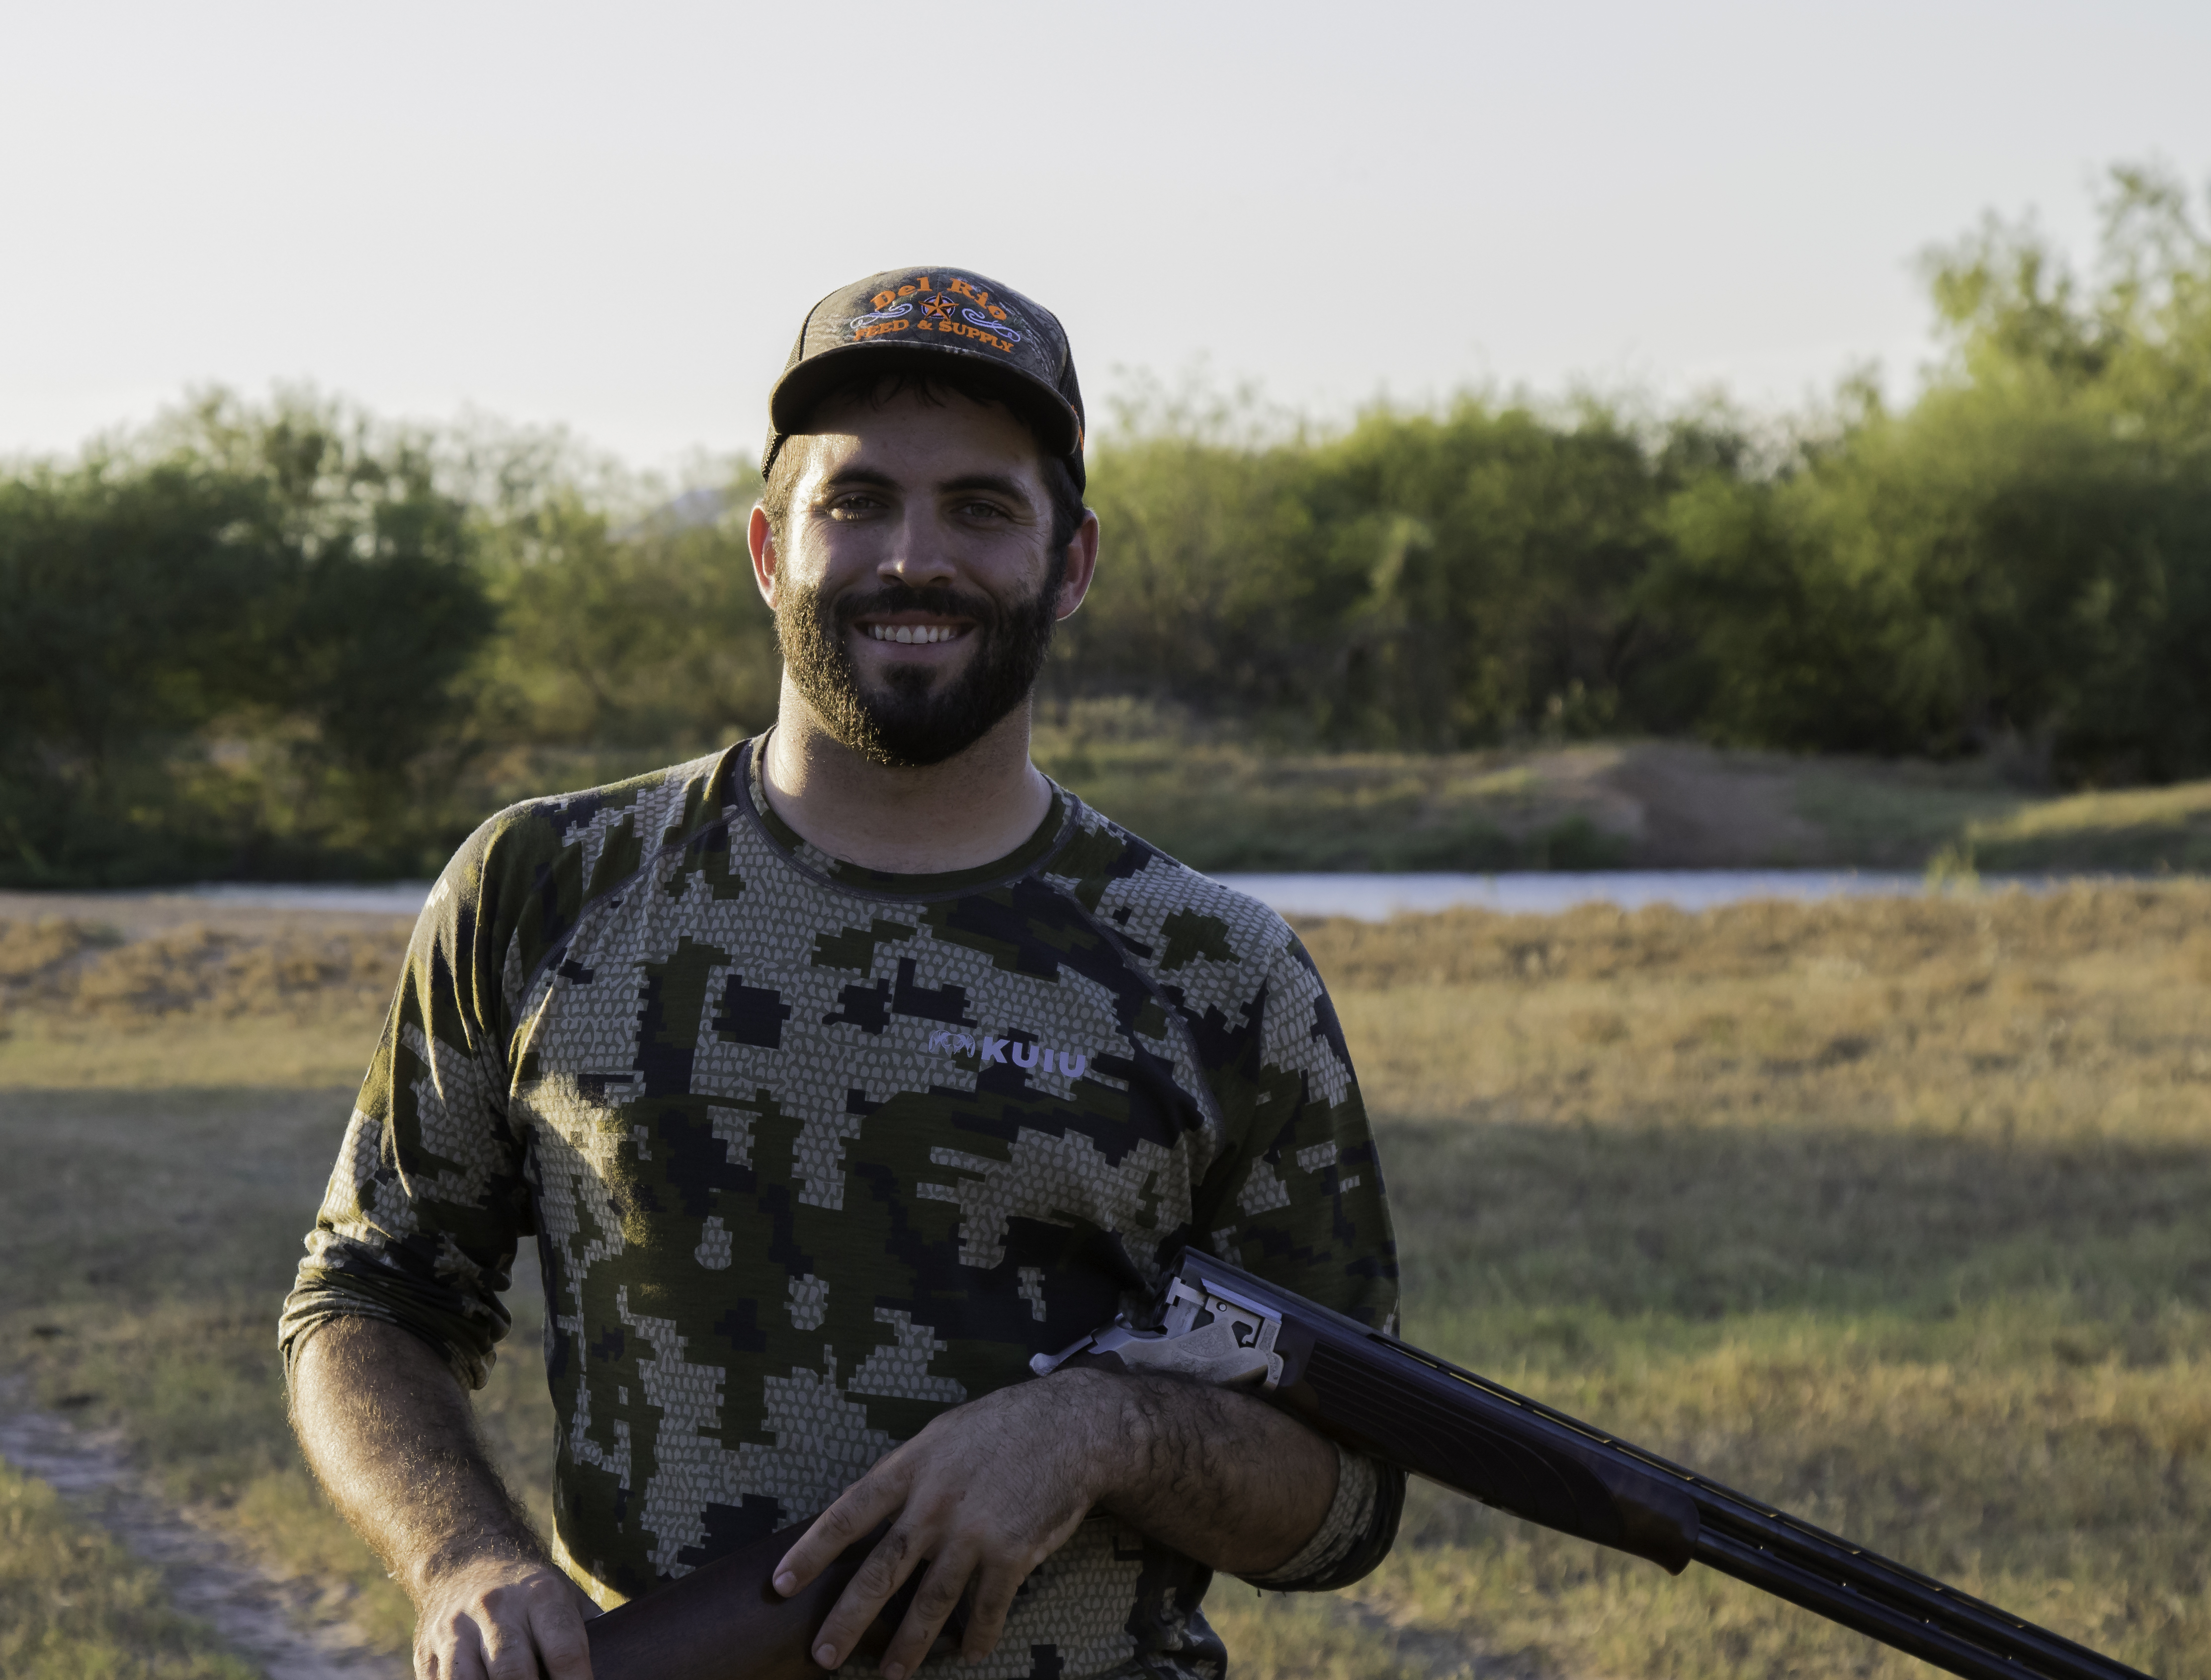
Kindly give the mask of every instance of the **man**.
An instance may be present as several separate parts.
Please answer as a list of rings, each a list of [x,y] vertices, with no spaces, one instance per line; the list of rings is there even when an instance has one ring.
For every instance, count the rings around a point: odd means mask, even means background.
[[[1215,1568],[1284,1589],[1337,1586],[1371,1569],[1393,1538],[1403,1483],[1249,1396],[1168,1380],[1068,1369],[1033,1380],[1027,1365],[1122,1311],[1142,1313],[1185,1242],[1381,1326],[1395,1310],[1395,1259],[1373,1149],[1335,1015],[1302,948],[1271,912],[1174,864],[1054,785],[1029,762],[1030,694],[1056,622],[1080,606],[1098,556],[1098,522],[1082,506],[1081,398],[1059,323],[1033,303],[973,273],[933,268],[874,276],[815,306],[777,387],[750,548],[786,665],[773,731],[693,764],[497,815],[457,854],[433,890],[282,1325],[298,1428],[317,1475],[415,1599],[417,1673],[442,1680],[588,1675],[582,1620],[784,1525],[816,1518],[774,1575],[788,1594],[886,1518],[892,1526],[822,1627],[816,1660],[836,1668],[884,1602],[926,1564],[880,1671],[906,1680],[964,1600],[960,1648],[980,1676],[1220,1676],[1226,1656],[1197,1608]],[[479,1385],[508,1319],[499,1301],[520,1237],[535,1234],[547,1289],[548,1374],[560,1425],[554,1541],[534,1536],[476,1446],[463,1385]]]

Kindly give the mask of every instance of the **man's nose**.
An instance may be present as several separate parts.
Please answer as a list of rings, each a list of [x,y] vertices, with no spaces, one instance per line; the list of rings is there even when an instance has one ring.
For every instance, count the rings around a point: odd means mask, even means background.
[[[932,509],[910,508],[898,524],[892,540],[878,567],[879,575],[916,587],[949,581],[956,572],[950,544]]]

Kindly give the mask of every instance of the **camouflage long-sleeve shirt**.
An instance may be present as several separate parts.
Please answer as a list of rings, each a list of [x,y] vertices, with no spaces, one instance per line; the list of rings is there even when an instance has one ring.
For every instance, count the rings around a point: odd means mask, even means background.
[[[509,1321],[500,1301],[519,1239],[535,1234],[548,1295],[546,1359],[558,1418],[557,1541],[563,1563],[601,1604],[619,1603],[783,1525],[808,1519],[942,1410],[1028,1376],[1027,1361],[1150,1300],[1182,1246],[1199,1243],[1307,1296],[1380,1326],[1396,1307],[1394,1246],[1372,1141],[1335,1013],[1303,949],[1276,915],[1147,846],[1061,791],[1036,834],[999,864],[936,877],[885,876],[831,858],[798,839],[767,808],[751,749],[746,747],[598,791],[518,805],[488,822],[454,858],[433,890],[282,1322],[286,1352],[328,1318],[364,1314],[407,1327],[479,1386]],[[1198,1611],[1206,1569],[1099,1516],[1031,1577],[982,1676],[1220,1675],[1224,1654]],[[1268,1584],[1326,1586],[1364,1574],[1393,1538],[1402,1478],[1349,1457],[1323,1532]]]

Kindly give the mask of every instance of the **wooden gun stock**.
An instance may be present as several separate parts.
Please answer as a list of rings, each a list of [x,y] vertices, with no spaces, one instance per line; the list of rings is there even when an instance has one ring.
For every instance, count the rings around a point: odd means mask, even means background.
[[[755,1541],[586,1622],[594,1680],[821,1680],[826,1672],[811,1657],[815,1634],[888,1525],[885,1525],[845,1550],[812,1582],[785,1599],[772,1586],[772,1568],[809,1526],[800,1523]],[[912,1600],[923,1573],[918,1570],[879,1614],[848,1662],[875,1659],[887,1647]]]

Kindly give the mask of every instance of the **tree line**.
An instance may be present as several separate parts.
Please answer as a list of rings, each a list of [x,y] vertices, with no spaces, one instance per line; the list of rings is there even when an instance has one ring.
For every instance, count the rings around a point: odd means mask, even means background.
[[[1274,424],[1251,405],[1199,397],[1131,403],[1092,446],[1089,491],[1106,537],[1097,588],[1063,634],[1046,679],[1052,701],[1129,692],[1166,699],[1278,744],[1421,751],[1613,734],[1679,735],[1800,750],[1950,755],[2001,749],[2027,773],[2069,785],[2165,780],[2211,773],[2211,237],[2183,188],[2154,171],[2112,173],[2093,267],[2078,275],[2032,226],[1990,221],[1926,264],[1947,355],[1908,405],[1887,405],[1869,379],[1847,383],[1824,413],[1760,425],[1716,403],[1658,416],[1593,398],[1560,405],[1469,394],[1433,412],[1378,408],[1333,431]],[[309,397],[254,405],[221,393],[68,461],[0,472],[0,879],[21,883],[428,871],[533,749],[697,750],[769,721],[778,679],[771,626],[748,579],[742,524],[758,482],[747,462],[719,463],[689,495],[657,494],[554,434],[405,428]]]

